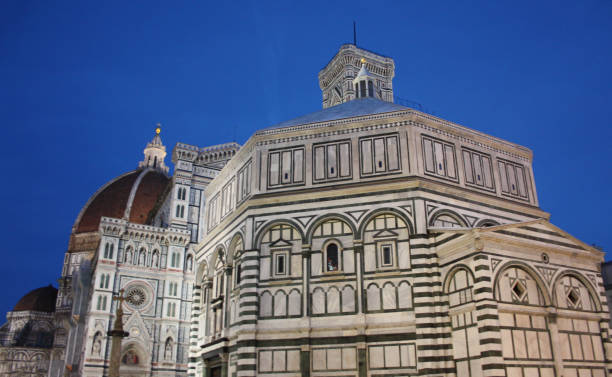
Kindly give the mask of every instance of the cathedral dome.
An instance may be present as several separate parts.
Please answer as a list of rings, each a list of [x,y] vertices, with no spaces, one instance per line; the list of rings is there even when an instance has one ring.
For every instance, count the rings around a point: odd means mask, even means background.
[[[73,228],[74,233],[81,233],[97,231],[101,217],[123,218],[133,223],[146,224],[150,219],[149,215],[168,186],[171,180],[165,173],[157,169],[147,168],[129,172],[114,179],[99,189],[89,200],[83,208],[76,221]]]
[[[55,311],[56,298],[58,290],[50,285],[48,286],[35,289],[26,294],[18,301],[13,310],[14,312],[19,311],[34,311],[51,313]]]

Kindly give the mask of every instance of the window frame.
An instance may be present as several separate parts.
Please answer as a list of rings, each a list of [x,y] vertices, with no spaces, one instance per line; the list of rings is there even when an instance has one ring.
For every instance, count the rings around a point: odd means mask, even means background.
[[[343,257],[343,250],[342,243],[336,239],[332,239],[327,241],[323,244],[321,252],[322,256],[322,274],[335,274],[344,272]],[[328,261],[327,249],[332,244],[336,245],[337,251],[338,265],[336,270],[328,270],[327,259]]]
[[[241,276],[242,268],[240,260],[235,261],[235,266],[233,270],[234,277],[233,282],[234,280],[234,288],[239,288],[242,279]]]
[[[289,277],[291,273],[289,268],[290,264],[289,265],[290,250],[284,249],[279,250],[275,250],[271,252],[272,260],[271,266],[272,268],[272,272],[271,276],[275,278],[284,278]],[[279,273],[278,270],[279,265],[278,260],[279,256],[284,258],[284,269],[282,273]]]
[[[397,239],[393,238],[391,239],[386,239],[376,240],[376,259],[377,269],[382,270],[393,269],[397,268],[398,255],[397,248]],[[383,263],[384,261],[384,248],[388,246],[391,250],[390,251],[391,263],[387,264]]]

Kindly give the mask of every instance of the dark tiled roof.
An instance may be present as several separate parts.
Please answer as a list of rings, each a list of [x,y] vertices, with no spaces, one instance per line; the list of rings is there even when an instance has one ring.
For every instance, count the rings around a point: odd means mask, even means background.
[[[157,172],[150,172],[144,176],[139,185],[136,192],[130,213],[129,221],[133,223],[144,224],[147,222],[149,212],[153,210],[158,200],[171,180],[168,177],[161,173]]]
[[[404,110],[408,110],[409,108],[389,102],[380,100],[373,98],[363,98],[349,101],[341,104],[308,114],[286,121],[280,123],[263,130],[277,129],[280,128],[328,121],[354,117],[367,115],[384,113]]]
[[[100,192],[94,197],[84,210],[80,220],[76,227],[75,233],[80,233],[97,231],[101,217],[123,218],[132,188],[137,181],[138,177],[142,172],[142,170],[135,170],[116,179],[109,184]],[[143,177],[138,185],[130,213],[129,221],[140,224],[145,224],[149,213],[154,207],[157,200],[164,191],[170,180],[165,174],[157,171],[150,170]]]
[[[13,310],[14,311],[35,311],[51,313],[55,311],[55,307],[58,289],[50,285],[49,286],[36,289],[31,291],[25,295],[18,301]]]

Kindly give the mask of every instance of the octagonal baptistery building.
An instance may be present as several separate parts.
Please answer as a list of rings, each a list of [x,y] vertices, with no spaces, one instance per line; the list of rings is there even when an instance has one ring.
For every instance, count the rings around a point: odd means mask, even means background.
[[[195,249],[196,267],[190,350],[190,374],[200,376],[522,376],[609,376],[611,350],[608,335],[608,313],[600,272],[604,254],[549,223],[549,214],[539,208],[530,149],[392,102],[393,59],[346,44],[319,74],[324,109],[256,132],[205,189],[204,236]],[[186,156],[194,147],[178,144],[174,152],[178,174],[191,175],[193,159]]]

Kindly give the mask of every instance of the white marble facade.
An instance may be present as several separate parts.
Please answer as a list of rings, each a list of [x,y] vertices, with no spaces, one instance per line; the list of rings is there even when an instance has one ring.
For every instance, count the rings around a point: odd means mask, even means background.
[[[529,149],[381,99],[366,92],[366,98],[336,100],[340,105],[256,132],[203,192],[207,199],[204,236],[195,249],[197,269],[195,278],[190,373],[200,376],[523,376],[607,376],[610,365],[609,316],[600,273],[603,254],[549,223],[549,214],[539,208]],[[343,49],[321,73],[324,102],[333,96],[326,92],[330,75],[351,81],[357,72],[352,65],[335,73],[332,69],[348,52],[375,64],[386,59],[352,46]],[[182,146],[178,146],[173,155],[181,161]]]
[[[359,376],[422,376],[593,377],[608,376],[612,351],[609,339],[609,314],[600,271],[603,254],[548,222],[550,215],[539,208],[529,149],[436,117],[393,103],[394,60],[351,45],[345,45],[319,74],[324,109],[256,132],[243,146],[231,143],[204,148],[178,142],[172,153],[173,176],[166,176],[165,149],[157,132],[137,170],[119,177],[96,192],[77,219],[62,271],[55,315],[55,341],[50,353],[49,376],[104,376],[108,370],[110,346],[107,335],[117,306],[112,296],[125,289],[125,329],[131,334],[122,345],[121,376]],[[94,228],[88,222],[86,213],[112,186],[126,205],[97,217]],[[139,185],[161,188],[156,202],[139,196]]]

